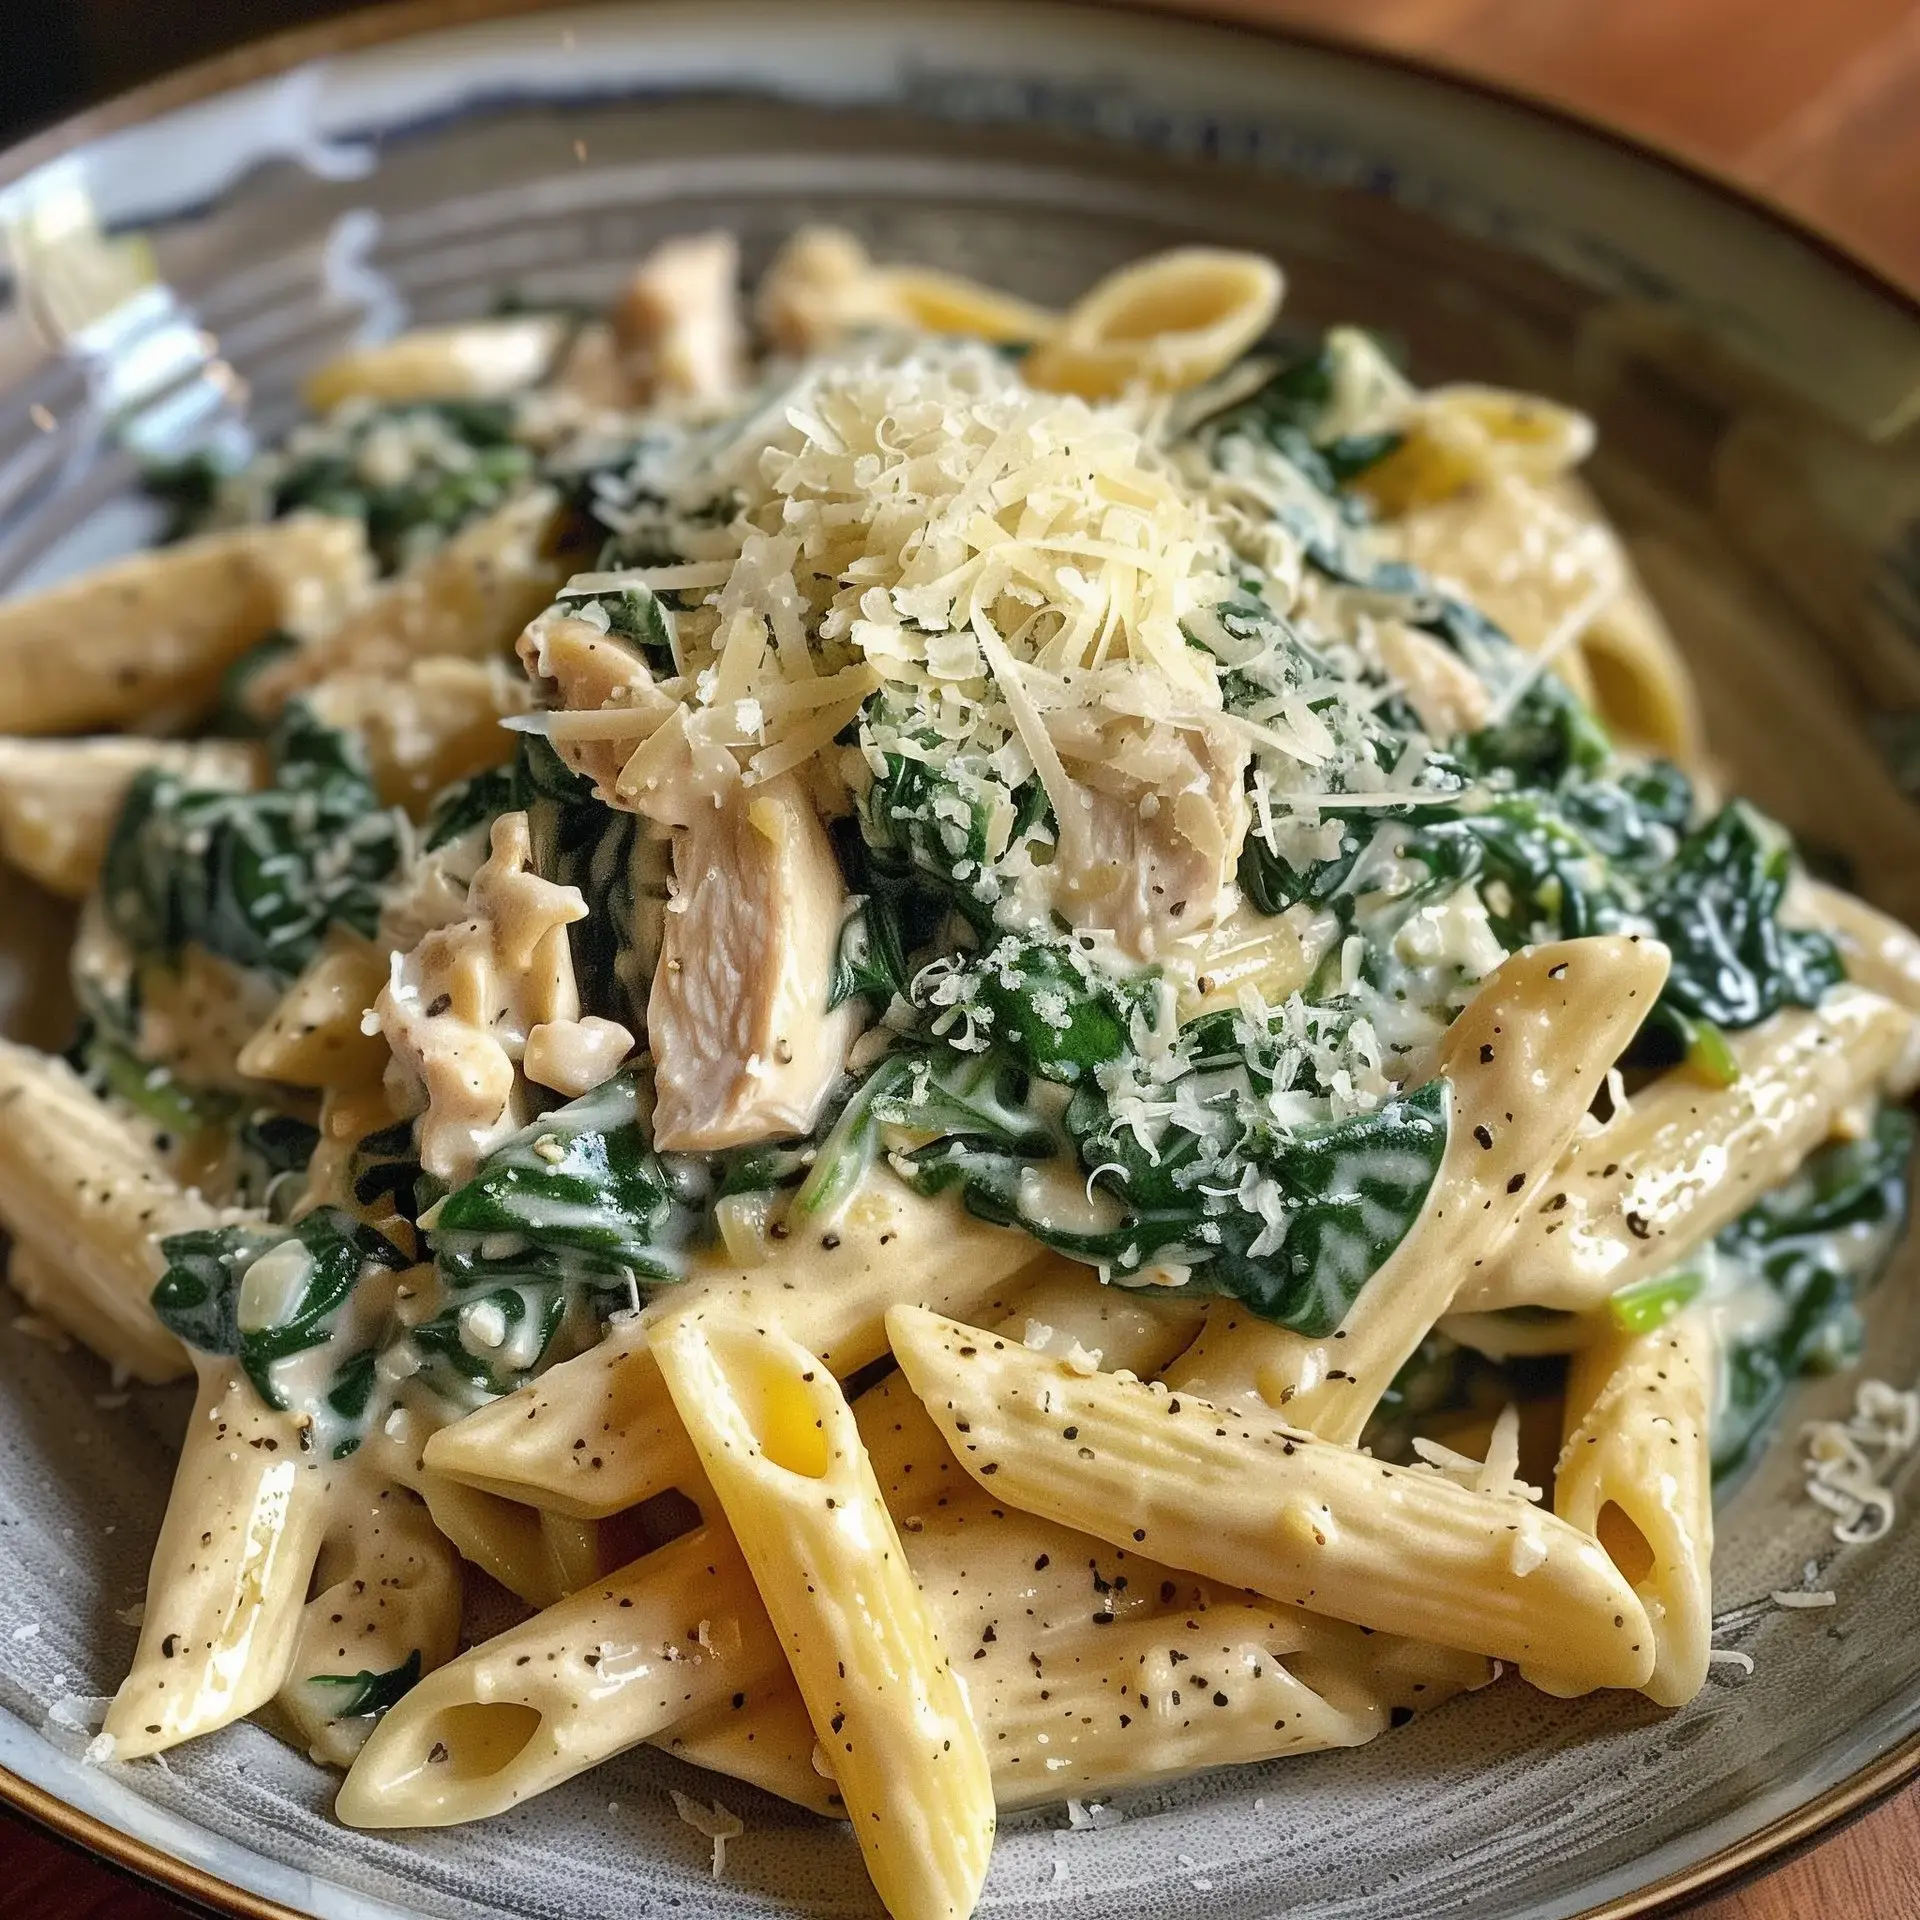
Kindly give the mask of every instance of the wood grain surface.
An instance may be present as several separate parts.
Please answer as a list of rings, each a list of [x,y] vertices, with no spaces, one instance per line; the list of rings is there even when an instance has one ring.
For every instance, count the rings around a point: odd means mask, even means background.
[[[1562,101],[1690,154],[1753,185],[1819,224],[1910,285],[1920,286],[1920,4],[1915,0],[1211,0],[1206,10],[1301,22],[1439,60]],[[270,26],[343,10],[331,0],[83,1],[36,12],[37,57],[58,56],[65,74],[38,96],[63,109]],[[1920,1920],[1920,1786],[1746,1885],[1686,1908],[1687,1920]],[[6,1920],[176,1920],[183,1910],[20,1823],[0,1819],[0,1915]]]

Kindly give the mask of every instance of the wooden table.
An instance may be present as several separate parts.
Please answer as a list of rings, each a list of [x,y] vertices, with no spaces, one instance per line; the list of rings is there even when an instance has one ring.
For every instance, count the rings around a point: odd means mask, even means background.
[[[1759,188],[1842,238],[1893,275],[1920,286],[1920,0],[1209,0],[1208,10],[1305,23],[1425,54],[1579,107],[1688,153]],[[1687,1909],[1687,1920],[1920,1920],[1920,1785],[1808,1852],[1741,1889]],[[133,0],[84,0],[75,10],[53,9],[66,45],[94,93],[133,83],[154,69],[276,24],[342,10],[333,0],[204,0],[135,14]],[[0,1920],[177,1920],[181,1910],[19,1825],[0,1822]]]

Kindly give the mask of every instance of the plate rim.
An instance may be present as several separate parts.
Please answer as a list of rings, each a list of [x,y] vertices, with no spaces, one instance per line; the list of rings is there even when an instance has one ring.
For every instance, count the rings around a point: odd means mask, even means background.
[[[1910,285],[1866,253],[1764,191],[1657,138],[1631,131],[1530,88],[1476,74],[1445,58],[1390,48],[1326,25],[1263,17],[1261,0],[1067,0],[1070,5],[1134,14],[1244,35],[1384,69],[1523,114],[1638,160],[1770,226],[1920,325],[1920,283]],[[315,61],[462,26],[578,7],[584,0],[391,0],[240,43],[65,116],[0,152],[0,190],[93,140]],[[1920,1733],[1915,1733],[1801,1805],[1745,1837],[1640,1889],[1580,1910],[1571,1920],[1647,1920],[1736,1882],[1839,1829],[1920,1777]],[[147,1884],[239,1920],[310,1920],[301,1910],[242,1887],[123,1830],[0,1765],[0,1807]]]

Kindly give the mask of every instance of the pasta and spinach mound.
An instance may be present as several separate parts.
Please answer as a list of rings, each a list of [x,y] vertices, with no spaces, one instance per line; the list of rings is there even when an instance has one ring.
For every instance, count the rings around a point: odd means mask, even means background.
[[[1805,871],[1780,826],[1716,790],[1685,672],[1577,469],[1593,432],[1561,405],[1484,386],[1413,387],[1367,334],[1278,329],[1281,275],[1259,258],[1189,248],[1124,268],[1061,315],[811,230],[790,241],[745,307],[725,236],[668,242],[599,320],[513,315],[357,349],[314,376],[315,416],[266,453],[161,475],[173,542],[0,611],[0,676],[19,737],[0,746],[0,848],[79,909],[72,975],[84,1019],[64,1058],[6,1043],[0,1190],[15,1289],[133,1378],[199,1385],[134,1659],[98,1751],[128,1761],[259,1711],[346,1776],[341,1817],[368,1826],[438,1825],[500,1811],[644,1740],[853,1823],[882,1897],[902,1917],[969,1911],[1001,1808],[1364,1740],[1511,1665],[1551,1692],[1627,1687],[1679,1706],[1708,1670],[1714,1484],[1749,1459],[1796,1376],[1852,1361],[1862,1291],[1903,1223],[1920,945]],[[524,1622],[461,1650],[470,1569],[524,1602]]]

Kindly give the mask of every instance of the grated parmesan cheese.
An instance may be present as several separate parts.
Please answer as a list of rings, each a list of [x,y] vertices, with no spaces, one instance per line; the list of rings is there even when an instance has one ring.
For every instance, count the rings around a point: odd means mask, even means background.
[[[1773,1590],[1769,1596],[1775,1605],[1786,1610],[1813,1610],[1829,1608],[1837,1604],[1837,1595],[1829,1590]]]
[[[1845,1545],[1864,1545],[1879,1540],[1891,1530],[1897,1510],[1896,1495],[1883,1480],[1888,1471],[1920,1445],[1920,1391],[1896,1389],[1879,1380],[1867,1380],[1857,1387],[1853,1412],[1846,1420],[1810,1422],[1803,1430],[1803,1463],[1808,1497],[1835,1515],[1832,1532]]]
[[[727,1843],[743,1835],[745,1829],[743,1821],[716,1799],[710,1806],[676,1789],[670,1791],[676,1811],[681,1820],[712,1842],[711,1875],[717,1879],[724,1875]]]

